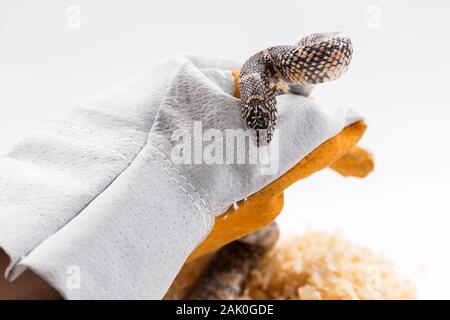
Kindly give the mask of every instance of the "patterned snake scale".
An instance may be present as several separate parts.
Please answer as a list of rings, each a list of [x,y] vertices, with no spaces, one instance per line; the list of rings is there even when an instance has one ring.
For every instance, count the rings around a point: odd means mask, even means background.
[[[251,271],[255,268],[257,264],[276,243],[279,236],[279,230],[275,222],[264,228],[256,231],[221,248],[214,256],[205,271],[201,276],[194,289],[186,298],[190,300],[230,300],[237,299],[240,295],[243,289],[245,282]]]
[[[260,135],[265,134],[267,143],[270,143],[277,120],[276,95],[287,93],[301,94],[308,91],[310,86],[336,79],[345,73],[351,60],[353,51],[350,39],[341,33],[317,33],[305,37],[293,46],[275,46],[261,51],[249,58],[241,68],[239,82],[242,104],[241,110],[243,119],[249,129],[256,129],[257,143],[259,147]]]

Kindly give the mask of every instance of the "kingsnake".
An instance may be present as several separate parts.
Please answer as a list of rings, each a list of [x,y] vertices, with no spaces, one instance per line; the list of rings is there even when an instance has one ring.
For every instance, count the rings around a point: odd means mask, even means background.
[[[333,80],[341,76],[347,69],[352,57],[352,44],[349,38],[341,33],[316,33],[303,38],[295,45],[274,46],[256,53],[245,62],[240,70],[239,85],[242,103],[241,108],[242,116],[247,127],[256,130],[257,142],[259,146],[261,134],[265,135],[267,143],[270,143],[277,120],[276,95],[290,92],[297,94],[311,91],[309,86]]]

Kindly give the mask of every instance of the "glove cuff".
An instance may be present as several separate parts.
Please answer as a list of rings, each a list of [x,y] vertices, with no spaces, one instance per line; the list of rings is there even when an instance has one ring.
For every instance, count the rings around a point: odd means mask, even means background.
[[[28,267],[55,287],[65,298],[74,299],[160,299],[168,289],[174,278],[190,253],[209,233],[214,222],[214,216],[209,213],[208,205],[201,200],[203,196],[188,183],[180,173],[175,170],[159,151],[146,147],[129,168],[103,193],[75,218],[55,234],[47,239],[20,262],[19,266],[23,268]]]

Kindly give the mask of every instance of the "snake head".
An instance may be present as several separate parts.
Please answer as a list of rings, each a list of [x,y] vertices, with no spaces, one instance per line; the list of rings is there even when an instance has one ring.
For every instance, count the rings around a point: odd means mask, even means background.
[[[271,99],[268,99],[258,95],[255,95],[248,98],[242,105],[242,114],[245,122],[248,128],[256,130],[257,146],[261,145],[260,144],[260,140],[264,141],[265,140],[268,144],[271,140],[272,136],[276,123],[276,110],[275,103],[270,103]]]
[[[276,101],[268,86],[259,74],[251,74],[247,75],[241,75],[239,82],[241,93],[243,97],[241,111],[244,122],[248,128],[256,130],[257,143],[258,147],[260,144],[260,140],[265,141],[268,143],[271,141],[272,135],[276,125],[277,116]],[[261,138],[265,136],[265,140]]]

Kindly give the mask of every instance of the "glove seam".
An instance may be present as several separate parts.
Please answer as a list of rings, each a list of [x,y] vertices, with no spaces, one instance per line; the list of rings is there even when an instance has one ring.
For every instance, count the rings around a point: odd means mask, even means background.
[[[212,210],[205,199],[205,198],[197,189],[193,184],[189,182],[185,175],[182,174],[167,158],[162,151],[158,150],[153,146],[148,145],[149,151],[146,155],[147,160],[153,161],[156,164],[169,176],[171,180],[182,192],[188,196],[192,203],[197,209],[202,214],[202,207],[210,217],[211,216]],[[183,185],[187,186],[192,190],[191,192],[185,187]],[[157,158],[161,158],[164,162],[164,163],[159,159]],[[180,181],[179,177],[180,178],[184,181]],[[152,155],[153,152],[156,155]],[[196,197],[199,201],[195,199]]]
[[[119,157],[120,158],[125,162],[129,162],[129,161],[125,155],[117,151],[118,150],[108,148],[99,144],[92,143],[78,139],[75,139],[71,137],[65,136],[58,136],[53,134],[43,133],[42,135],[59,140],[63,139],[75,142],[82,142],[84,145],[89,146],[100,149],[106,151],[106,152]]]
[[[52,125],[55,125],[61,128],[71,129],[86,133],[90,135],[92,135],[107,139],[111,138],[115,139],[135,145],[141,149],[145,146],[145,142],[144,144],[140,144],[132,139],[127,138],[118,136],[119,135],[106,134],[100,133],[102,132],[87,129],[76,126],[69,125],[59,122],[54,121],[56,122],[46,122]]]

